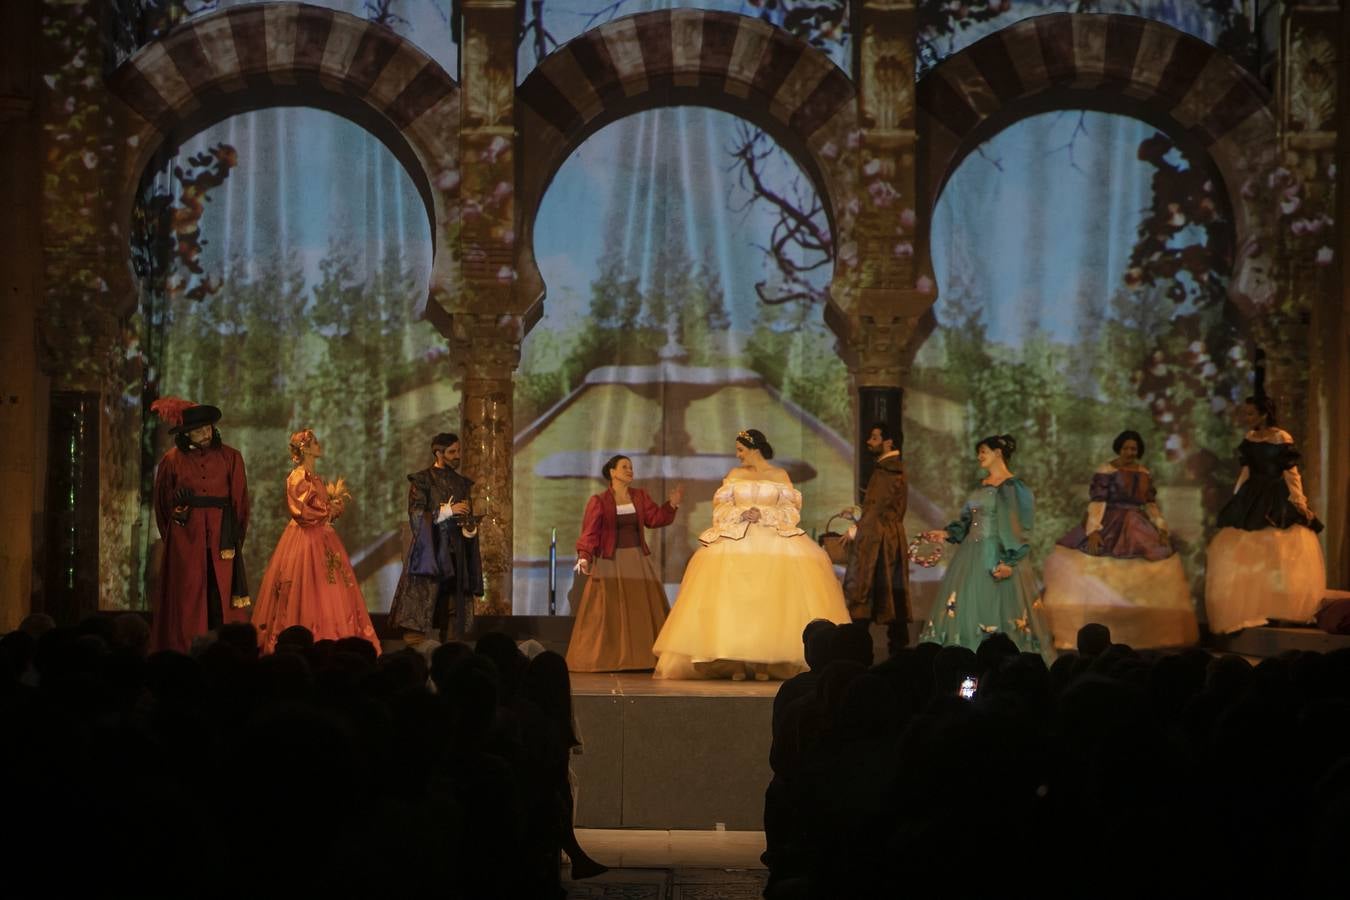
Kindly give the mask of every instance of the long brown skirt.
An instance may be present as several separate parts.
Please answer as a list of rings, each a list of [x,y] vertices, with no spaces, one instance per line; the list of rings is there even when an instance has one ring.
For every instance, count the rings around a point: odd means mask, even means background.
[[[595,558],[575,619],[566,657],[569,669],[575,672],[594,672],[653,669],[657,662],[652,647],[668,615],[669,607],[660,579],[650,558],[639,548],[619,548],[612,559]]]

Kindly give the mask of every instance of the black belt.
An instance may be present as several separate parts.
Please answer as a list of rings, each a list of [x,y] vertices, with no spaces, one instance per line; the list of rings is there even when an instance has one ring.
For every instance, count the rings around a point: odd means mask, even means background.
[[[232,499],[228,497],[192,494],[189,489],[181,489],[175,499],[175,505],[203,509],[222,509],[222,516],[218,543],[221,557],[232,562],[232,603],[237,607],[249,605],[249,592],[242,550],[243,538],[238,525]]]

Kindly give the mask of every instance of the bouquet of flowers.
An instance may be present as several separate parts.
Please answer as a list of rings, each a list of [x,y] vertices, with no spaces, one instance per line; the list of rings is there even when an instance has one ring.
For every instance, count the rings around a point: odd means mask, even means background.
[[[346,506],[352,497],[351,493],[344,478],[339,476],[333,481],[326,484],[325,486],[328,493],[332,512],[330,516],[330,520],[338,518],[345,510]]]

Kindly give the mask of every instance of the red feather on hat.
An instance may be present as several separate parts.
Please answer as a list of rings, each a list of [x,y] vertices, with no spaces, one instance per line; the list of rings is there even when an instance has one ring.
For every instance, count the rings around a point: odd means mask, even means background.
[[[167,396],[155,400],[151,405],[151,411],[160,417],[164,422],[173,427],[177,427],[182,424],[184,411],[198,405],[182,398],[171,396]]]

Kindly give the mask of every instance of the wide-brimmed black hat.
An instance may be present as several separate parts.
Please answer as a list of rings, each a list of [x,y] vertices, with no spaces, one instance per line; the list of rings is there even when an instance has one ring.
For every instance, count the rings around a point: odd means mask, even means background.
[[[185,433],[197,428],[208,425],[213,425],[220,420],[222,413],[219,408],[209,405],[197,405],[186,408],[182,413],[182,421],[176,426],[170,429],[170,433],[174,434]]]

